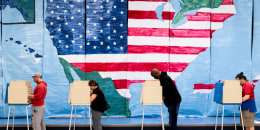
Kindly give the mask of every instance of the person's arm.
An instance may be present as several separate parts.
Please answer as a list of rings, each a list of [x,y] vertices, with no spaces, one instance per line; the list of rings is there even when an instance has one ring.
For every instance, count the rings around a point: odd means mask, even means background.
[[[92,94],[90,97],[90,101],[91,103],[96,99],[97,95],[98,94]]]
[[[243,102],[249,99],[250,97],[250,95],[244,95],[246,96],[242,97],[242,100]]]
[[[30,97],[30,99],[40,99],[42,97],[45,90],[45,86],[43,85],[39,85],[37,88],[37,93],[33,95],[29,95]]]

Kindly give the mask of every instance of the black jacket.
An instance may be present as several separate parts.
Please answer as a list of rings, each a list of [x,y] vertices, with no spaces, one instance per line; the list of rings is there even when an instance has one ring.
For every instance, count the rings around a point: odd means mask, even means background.
[[[165,98],[164,103],[167,107],[173,105],[175,105],[181,102],[181,97],[177,89],[175,84],[171,78],[167,75],[167,73],[162,71],[160,77],[159,76],[160,83],[163,88],[163,95]]]

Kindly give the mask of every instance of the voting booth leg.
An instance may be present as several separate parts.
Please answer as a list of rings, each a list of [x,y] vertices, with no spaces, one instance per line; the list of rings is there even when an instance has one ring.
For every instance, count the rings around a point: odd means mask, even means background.
[[[76,104],[75,109],[74,122],[74,130],[75,130],[76,118],[76,114],[77,106]]]
[[[89,104],[89,116],[90,126],[90,130],[92,130],[91,117],[92,119],[91,112],[91,108]]]
[[[142,123],[142,125],[141,130],[143,130],[144,118],[145,106],[144,104],[143,110]]]
[[[10,107],[9,105],[8,117],[6,130],[8,130],[9,121],[10,113]]]
[[[29,130],[29,125],[28,112],[28,106],[26,106],[27,119],[27,130]]]
[[[222,123],[221,130],[223,130],[224,117],[224,106],[223,104],[222,117]]]
[[[162,130],[164,130],[164,123],[163,118],[162,105],[160,105],[161,113],[162,126]]]
[[[235,104],[234,107],[234,120],[235,126],[235,130],[237,130],[236,126],[236,122],[235,109]]]
[[[15,105],[14,108],[13,121],[12,130],[14,130],[14,126],[15,114]]]
[[[241,118],[242,126],[242,130],[244,130],[244,127],[243,118],[241,106],[240,105],[240,110]]]
[[[216,119],[215,130],[217,130],[217,123],[218,115],[219,105],[218,103],[217,110]]]
[[[71,130],[71,124],[72,118],[73,108],[73,104],[71,110],[70,122],[69,126],[69,130]]]

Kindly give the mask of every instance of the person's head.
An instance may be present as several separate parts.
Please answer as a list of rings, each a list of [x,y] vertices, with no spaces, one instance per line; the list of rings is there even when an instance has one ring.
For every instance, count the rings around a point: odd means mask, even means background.
[[[241,85],[242,87],[243,85],[247,80],[246,76],[243,74],[243,72],[240,73],[236,75],[236,80],[239,80]]]
[[[155,79],[159,79],[159,78],[161,74],[161,72],[160,71],[156,69],[152,69],[151,72],[151,76],[155,78]]]
[[[39,83],[41,80],[42,82],[42,77],[41,73],[36,72],[33,76],[32,74],[32,77],[34,81],[34,82]]]
[[[93,90],[97,88],[98,87],[98,83],[94,80],[90,80],[89,83],[90,89]]]

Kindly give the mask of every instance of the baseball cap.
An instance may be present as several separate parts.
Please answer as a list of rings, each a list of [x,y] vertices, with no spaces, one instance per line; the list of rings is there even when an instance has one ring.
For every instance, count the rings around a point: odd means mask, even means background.
[[[36,73],[31,76],[33,77],[42,77],[41,73],[36,72]]]

